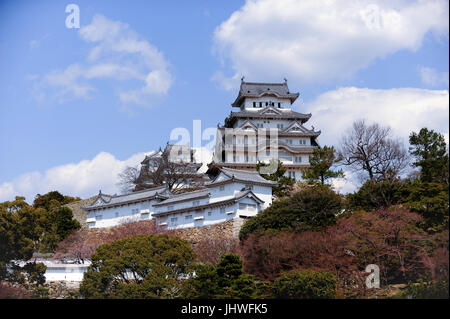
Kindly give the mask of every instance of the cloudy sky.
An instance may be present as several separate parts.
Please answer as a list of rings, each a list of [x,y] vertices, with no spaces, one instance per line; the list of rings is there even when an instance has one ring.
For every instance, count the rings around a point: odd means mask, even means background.
[[[356,118],[391,126],[395,134],[406,142],[410,132],[425,127],[444,133],[448,142],[449,90],[449,0],[374,1],[330,0],[188,1],[31,1],[1,1],[0,6],[0,146],[0,202],[21,194],[31,201],[36,194],[56,190],[74,196],[89,197],[101,190],[116,193],[117,174],[128,165],[136,165],[148,153],[170,142],[180,141],[174,129],[183,128],[190,132],[191,144],[209,149],[213,137],[210,133],[229,113],[242,76],[248,81],[282,82],[287,77],[290,90],[301,94],[293,109],[313,115],[307,124],[321,130],[320,144],[338,145],[341,135]],[[72,3],[78,6],[80,13],[80,28],[68,28],[66,6]],[[201,120],[200,134],[194,134],[193,120]],[[345,192],[351,183],[340,181],[335,184]],[[209,154],[205,151],[200,156],[207,159]]]

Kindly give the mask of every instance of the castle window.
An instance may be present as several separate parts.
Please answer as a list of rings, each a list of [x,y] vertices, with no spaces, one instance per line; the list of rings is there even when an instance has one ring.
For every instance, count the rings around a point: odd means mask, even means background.
[[[192,219],[192,215],[186,215],[185,218],[187,220]]]
[[[172,217],[171,220],[172,223],[175,223],[177,221],[177,217]]]
[[[115,217],[119,217],[119,212],[115,212]]]
[[[208,212],[208,216],[212,216],[212,212]]]
[[[256,108],[256,102],[253,102],[253,107]]]
[[[220,213],[225,213],[225,208],[223,207],[220,208]]]
[[[281,104],[282,103],[278,102],[278,108],[281,108]]]
[[[199,200],[195,200],[194,202],[193,200],[193,206],[197,206],[201,203],[200,202]]]
[[[220,192],[221,191],[224,191],[225,187],[223,185],[219,187]]]
[[[259,102],[259,107],[262,107],[262,102]]]

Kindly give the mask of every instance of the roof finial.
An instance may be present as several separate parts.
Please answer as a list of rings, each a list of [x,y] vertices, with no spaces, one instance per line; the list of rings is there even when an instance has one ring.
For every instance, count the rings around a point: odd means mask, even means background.
[[[101,195],[101,190],[99,190],[99,195]]]
[[[241,81],[241,83],[244,82],[245,76],[242,76]]]
[[[284,77],[284,82],[287,83],[287,79],[285,78]]]

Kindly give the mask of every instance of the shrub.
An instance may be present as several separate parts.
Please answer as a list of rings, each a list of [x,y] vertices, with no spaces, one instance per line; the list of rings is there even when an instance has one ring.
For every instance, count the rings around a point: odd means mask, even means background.
[[[315,271],[313,270],[295,270],[282,274],[278,279],[274,281],[272,288],[275,298],[288,299],[332,299],[336,297],[336,283],[337,285],[336,277],[330,272],[322,270]]]
[[[299,191],[288,197],[276,201],[268,208],[256,216],[248,220],[241,229],[239,238],[244,239],[252,233],[276,232],[281,231],[289,231],[300,232],[308,230],[318,230],[326,226],[335,224],[336,220],[336,215],[340,213],[343,206],[342,197],[336,193],[327,185],[314,184],[316,185],[306,185]]]
[[[449,299],[449,284],[448,279],[446,280],[432,281],[422,280],[417,283],[409,283],[405,291],[401,292],[398,297],[402,298],[415,299]]]
[[[86,298],[171,298],[178,297],[181,286],[180,281],[191,274],[194,255],[187,241],[176,237],[169,237],[165,235],[137,235],[100,246],[92,257],[92,263],[89,267],[80,286],[80,293]]]

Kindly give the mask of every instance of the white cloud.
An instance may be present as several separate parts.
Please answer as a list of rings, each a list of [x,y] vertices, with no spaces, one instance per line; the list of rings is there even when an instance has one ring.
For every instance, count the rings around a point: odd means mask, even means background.
[[[420,75],[422,83],[429,86],[434,87],[442,85],[446,85],[448,88],[449,82],[449,73],[447,72],[439,72],[436,70],[432,68],[422,66],[418,66],[418,71]]]
[[[125,23],[108,19],[101,15],[95,15],[91,23],[79,29],[79,36],[83,41],[94,45],[90,50],[87,57],[87,62],[83,63],[77,62],[70,65],[65,69],[52,71],[36,82],[33,90],[34,96],[41,100],[50,97],[56,98],[61,103],[71,99],[87,99],[92,97],[92,93],[96,91],[94,79],[110,79],[118,81],[134,80],[142,84],[130,89],[122,89],[116,93],[123,106],[131,104],[150,105],[152,98],[157,98],[167,94],[173,82],[173,77],[169,71],[170,64],[159,50],[147,41],[143,39]]]
[[[77,163],[71,163],[58,166],[51,168],[44,172],[32,172],[26,173],[16,178],[11,181],[0,184],[0,202],[14,199],[15,196],[25,196],[28,202],[32,202],[37,193],[43,194],[53,190],[57,190],[62,193],[73,196],[79,196],[83,198],[94,196],[100,189],[106,193],[119,193],[120,191],[116,184],[118,183],[118,175],[125,167],[138,165],[149,152],[138,153],[131,156],[125,160],[120,160],[111,154],[106,152],[101,152],[92,159],[84,160]]]
[[[400,88],[384,90],[350,87],[345,87],[323,93],[314,100],[303,104],[299,111],[312,114],[311,119],[305,124],[314,125],[315,130],[322,130],[319,140],[320,145],[332,145],[338,147],[342,136],[355,120],[364,119],[369,123],[378,123],[384,126],[390,126],[395,136],[400,137],[407,147],[409,134],[413,131],[418,132],[421,128],[426,127],[434,130],[444,135],[448,146],[449,140],[449,92],[445,90],[432,90],[412,88]],[[346,180],[341,179],[333,181],[333,185],[338,189],[344,192],[355,190],[359,182],[355,175],[345,171]]]
[[[321,129],[323,133],[319,138],[322,144],[337,145],[341,136],[352,124],[354,120],[365,118],[368,121],[390,126],[395,134],[407,141],[410,133],[425,127],[448,135],[449,129],[448,119],[449,115],[449,92],[445,90],[432,90],[412,88],[397,88],[384,90],[350,87],[345,87],[323,93],[314,100],[306,103],[300,111],[313,114],[309,122],[314,125],[316,130]]]
[[[438,36],[448,36],[448,1],[444,0],[387,1],[353,0],[320,1],[314,0],[247,0],[244,6],[234,13],[215,30],[213,51],[218,55],[223,66],[231,68],[232,77],[226,77],[222,71],[218,71],[212,78],[230,89],[230,80],[238,86],[241,75],[256,79],[272,81],[274,77],[281,79],[285,76],[300,83],[320,82],[350,77],[358,70],[367,66],[378,58],[383,58],[400,50],[416,50],[420,47],[425,34],[431,31]]]

